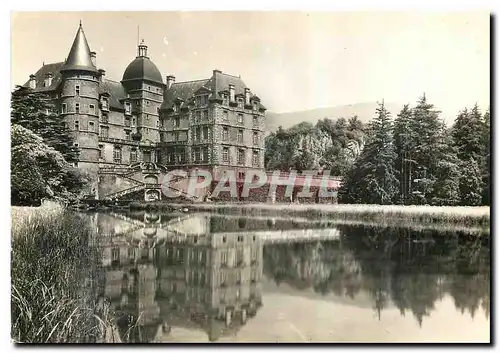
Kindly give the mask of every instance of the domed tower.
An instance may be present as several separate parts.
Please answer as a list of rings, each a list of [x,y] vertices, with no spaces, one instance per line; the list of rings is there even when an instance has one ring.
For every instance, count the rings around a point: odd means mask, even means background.
[[[147,47],[143,39],[138,46],[137,57],[129,64],[125,71],[121,82],[129,95],[132,102],[133,111],[137,116],[137,124],[138,132],[141,136],[141,142],[150,143],[154,144],[160,141],[160,126],[159,111],[163,98],[163,93],[165,86],[162,80],[162,75],[156,66],[150,59],[147,54]],[[141,144],[141,151],[143,155],[143,161],[148,161],[155,162],[155,154],[152,148],[144,147]]]
[[[92,181],[88,191],[97,197],[97,181],[99,157],[99,146],[98,142],[99,128],[99,95],[98,91],[99,83],[99,73],[91,58],[91,52],[82,27],[81,22],[67,59],[61,69],[62,81],[60,101],[62,114],[69,127],[73,132],[74,141],[80,150],[78,167],[85,170],[91,175]]]

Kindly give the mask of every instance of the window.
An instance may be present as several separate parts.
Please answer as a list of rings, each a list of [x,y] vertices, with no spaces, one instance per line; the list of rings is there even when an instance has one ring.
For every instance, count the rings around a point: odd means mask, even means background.
[[[195,123],[199,123],[201,118],[201,113],[203,113],[199,110],[195,111]]]
[[[62,103],[61,108],[61,113],[64,114],[67,112],[67,107],[66,103]]]
[[[106,138],[109,136],[109,128],[106,126],[100,126],[100,136]]]
[[[88,131],[93,132],[95,131],[95,123],[91,121],[88,124]]]
[[[125,140],[131,141],[129,140],[131,140],[131,132],[129,130],[125,130]]]
[[[229,139],[229,129],[227,127],[223,127],[223,141],[228,141]]]
[[[243,172],[238,172],[238,179],[243,180],[245,177],[245,173]]]
[[[236,276],[236,281],[237,283],[241,283],[241,276],[242,278],[241,274],[241,271],[237,271]]]
[[[151,87],[149,85],[148,87],[148,91],[151,91]]]
[[[257,270],[253,269],[251,271],[251,281],[253,282],[257,281],[256,280],[257,275],[256,277],[256,271]]]
[[[226,265],[228,260],[228,255],[226,251],[222,251],[220,255],[220,260],[222,265]]]
[[[244,164],[245,160],[244,162],[244,151],[243,149],[239,149],[238,152],[238,164]]]
[[[228,111],[224,110],[223,113],[223,120],[225,121],[229,121]]]
[[[237,103],[239,108],[243,108],[243,99],[239,98],[238,97]]]
[[[227,94],[223,94],[223,105],[227,106],[229,103],[228,96]]]
[[[205,120],[208,120],[208,110],[203,110],[202,114],[202,118]]]
[[[208,127],[204,126],[206,127],[203,127],[203,140],[208,140]]]
[[[237,119],[237,123],[242,125],[243,123],[243,114],[238,114]]]
[[[79,114],[80,112],[80,105],[79,103],[75,103],[75,110],[76,114]]]
[[[89,114],[90,114],[94,115],[95,113],[95,105],[91,104],[89,106]]]
[[[256,111],[257,109],[257,102],[255,101],[253,101],[253,110]]]
[[[125,102],[125,112],[126,114],[130,114],[131,112],[131,106],[130,102]]]
[[[45,115],[49,115],[50,113],[50,111],[47,107],[45,110]]]
[[[252,249],[251,255],[251,259],[254,260],[256,260],[257,256],[257,251],[256,249]],[[254,240],[255,242],[255,237]]]
[[[239,143],[243,143],[243,130],[239,129],[241,130],[238,130],[237,137],[237,142]]]
[[[136,126],[136,118],[134,118],[136,117],[132,118],[131,126],[134,127]]]
[[[134,148],[132,148],[130,152],[130,161],[131,163],[136,162],[137,162],[137,150]]]
[[[108,115],[106,114],[102,114],[102,115],[101,119],[102,123],[108,123],[109,119],[108,121]]]
[[[227,237],[225,236],[223,236],[223,243],[226,243],[227,239]]]
[[[131,247],[129,247],[128,250],[128,255],[129,259],[133,259],[135,256],[135,251],[134,251],[135,249]]]
[[[102,158],[103,160],[104,156],[104,145],[100,144],[99,147],[99,158]]]
[[[146,101],[146,105],[149,106],[150,104],[150,102],[148,101]]]
[[[79,122],[78,120],[75,120],[74,125],[74,129],[77,131],[80,129]]]
[[[228,147],[224,147],[223,150],[222,154],[223,160],[223,162],[229,162],[229,149]]]
[[[118,261],[120,256],[120,249],[118,248],[113,248],[111,252],[112,257],[112,261]]]
[[[258,137],[258,132],[255,132],[254,130],[253,135],[253,143],[254,145],[258,145],[259,140]]]
[[[180,127],[180,119],[179,117],[175,117],[174,120],[174,127]]]
[[[200,149],[200,161],[205,161],[205,149],[201,148]]]
[[[103,97],[102,100],[102,107],[104,110],[108,110],[108,99],[107,97]]]
[[[196,148],[195,151],[195,159],[194,157],[195,162],[199,162],[200,160],[200,148]]]
[[[201,139],[201,128],[199,127],[197,127],[195,131],[195,141],[200,141]]]
[[[223,271],[221,271],[219,275],[219,278],[220,284],[224,284],[226,281],[226,273]]]
[[[75,85],[75,95],[79,96],[80,94],[80,87],[79,85]]]
[[[259,121],[258,116],[253,116],[253,125],[254,127],[258,127]]]
[[[131,125],[131,119],[129,117],[125,117],[124,121],[124,125],[127,127],[130,127]]]
[[[209,158],[209,156],[208,147],[204,147],[202,153],[202,159],[204,162],[208,162]]]
[[[116,163],[121,163],[122,159],[122,152],[120,147],[116,146],[115,145],[113,152],[113,162]]]
[[[79,146],[79,144],[78,143],[74,143],[74,147],[78,148]]]
[[[257,151],[253,151],[252,160],[252,164],[254,167],[258,167],[260,166],[259,159],[260,159],[259,156],[259,152]]]

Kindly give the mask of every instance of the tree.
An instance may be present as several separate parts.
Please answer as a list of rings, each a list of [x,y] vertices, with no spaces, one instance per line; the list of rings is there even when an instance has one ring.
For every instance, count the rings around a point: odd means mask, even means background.
[[[490,143],[491,139],[490,111],[489,107],[484,115],[483,121],[484,125],[483,130],[483,146],[484,164],[481,168],[482,172],[483,188],[482,199],[482,203],[486,205],[490,205],[490,194],[491,172],[491,147]]]
[[[428,199],[432,205],[446,205],[450,206],[459,204],[461,198],[460,191],[460,180],[461,176],[460,171],[460,162],[457,156],[457,151],[450,134],[443,125],[442,130],[441,137],[434,152],[436,161],[434,172],[435,173],[432,177],[433,184]]]
[[[457,154],[460,161],[462,175],[460,178],[460,197],[462,205],[477,205],[481,204],[483,193],[484,169],[486,169],[487,157],[485,154],[485,132],[486,126],[477,104],[469,111],[465,107],[458,115],[452,128],[453,143],[457,150]]]
[[[17,86],[11,96],[11,124],[17,124],[31,131],[42,138],[46,144],[62,154],[65,160],[70,163],[78,161],[79,150],[73,145],[73,139],[62,117],[54,113],[54,107],[48,95],[44,93],[34,91],[27,87]]]
[[[11,203],[14,205],[26,205],[39,204],[42,198],[57,198],[70,199],[76,197],[85,184],[88,180],[84,174],[69,164],[64,158],[62,154],[46,144],[43,139],[24,127],[15,124],[11,126]]]
[[[347,175],[339,192],[339,201],[344,202],[358,202],[374,204],[391,204],[396,196],[399,185],[395,172],[394,167],[396,156],[393,141],[393,126],[389,113],[382,102],[376,110],[377,116],[371,121],[370,126],[372,137],[365,147],[354,167]]]
[[[413,160],[411,160],[411,153],[416,144],[415,133],[412,129],[412,112],[410,107],[407,103],[398,115],[394,122],[394,144],[397,155],[395,163],[395,169],[400,181],[400,193],[399,202],[406,205],[409,199],[411,171]]]
[[[462,172],[460,178],[460,193],[461,205],[476,206],[482,204],[482,194],[483,190],[481,170],[478,162],[474,158],[470,157],[468,161],[460,161],[460,169]]]

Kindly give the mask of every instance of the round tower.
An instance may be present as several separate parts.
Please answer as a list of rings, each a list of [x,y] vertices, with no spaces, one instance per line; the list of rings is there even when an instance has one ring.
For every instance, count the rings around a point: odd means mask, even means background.
[[[93,194],[97,199],[98,195],[99,145],[98,141],[99,135],[99,73],[91,58],[91,52],[82,27],[81,22],[67,59],[60,71],[62,76],[60,101],[62,114],[70,130],[72,131],[75,145],[79,148],[80,152],[78,167],[88,173],[91,179],[87,193]]]
[[[162,103],[165,86],[162,79],[162,75],[156,66],[151,60],[148,55],[148,48],[143,39],[137,49],[137,56],[126,68],[121,81],[132,101],[132,107],[133,113],[137,115],[137,132],[140,134],[142,142],[150,142],[153,144],[160,142],[160,136],[161,126],[159,116],[159,109]],[[155,158],[153,149],[146,147],[140,147],[143,154],[143,160],[149,159],[153,163]]]

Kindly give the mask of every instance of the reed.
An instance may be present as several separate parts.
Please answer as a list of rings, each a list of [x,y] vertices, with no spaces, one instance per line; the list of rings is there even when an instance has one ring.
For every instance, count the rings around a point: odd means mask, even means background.
[[[94,242],[93,233],[85,219],[57,204],[50,203],[38,208],[14,209],[12,213],[11,288],[11,337],[15,343],[73,343],[96,342],[104,338],[110,324],[96,314],[95,287],[88,279],[94,278],[99,254]]]
[[[463,206],[457,207],[419,206],[381,205],[369,205],[301,204],[285,204],[229,203],[227,204],[195,204],[186,206],[193,210],[211,210],[225,214],[272,216],[291,215],[317,219],[346,220],[372,222],[385,222],[389,219],[395,222],[411,222],[424,224],[451,223],[467,227],[472,226],[486,228],[490,226],[490,207],[467,207]],[[170,204],[174,207],[179,207],[182,205]]]

